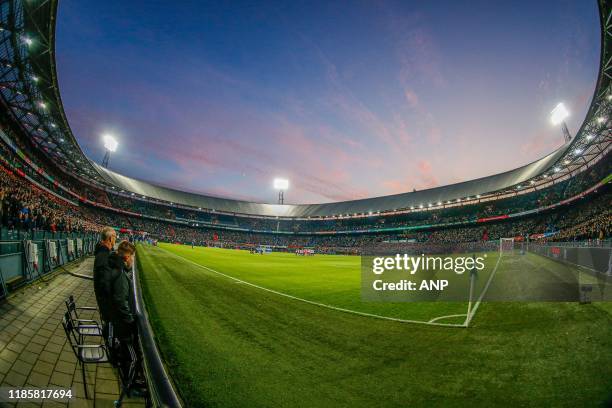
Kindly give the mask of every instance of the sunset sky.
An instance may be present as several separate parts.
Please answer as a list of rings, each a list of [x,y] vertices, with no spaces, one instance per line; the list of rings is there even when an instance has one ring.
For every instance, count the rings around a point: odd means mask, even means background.
[[[71,127],[88,157],[100,162],[104,153],[100,135],[110,131],[119,139],[120,148],[111,158],[110,168],[126,175],[185,190],[249,200],[275,202],[272,179],[280,175],[291,180],[285,203],[326,202],[405,192],[453,183],[512,169],[539,158],[563,144],[561,132],[549,123],[549,112],[562,100],[572,113],[567,123],[572,134],[580,128],[592,97],[599,66],[600,28],[596,1],[450,1],[248,2],[71,0],[60,2],[57,26],[57,65],[61,94]]]

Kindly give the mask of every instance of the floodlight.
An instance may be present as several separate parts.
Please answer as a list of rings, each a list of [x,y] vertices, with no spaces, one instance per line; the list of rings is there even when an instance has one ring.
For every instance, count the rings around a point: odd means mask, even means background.
[[[605,117],[598,117],[597,119],[597,123],[601,124],[602,123],[605,121]]]
[[[279,191],[278,192],[278,204],[283,205],[284,203],[284,191],[286,191],[289,187],[289,182],[287,179],[281,178],[275,178],[273,182],[274,188]]]
[[[574,151],[576,155],[578,155],[582,153],[582,149],[578,148],[576,149],[574,150],[576,151]]]
[[[551,115],[551,121],[553,125],[558,125],[562,123],[569,115],[569,113],[563,103],[560,103],[552,110]]]
[[[115,152],[117,150],[118,144],[117,140],[111,135],[105,134],[107,135],[103,135],[103,138],[104,146],[107,150],[111,152]]]
[[[587,140],[591,140],[593,139],[593,135],[591,134],[587,135],[586,138]]]
[[[275,178],[274,181],[274,188],[278,190],[287,190],[289,186],[289,181],[286,179],[279,178]]]

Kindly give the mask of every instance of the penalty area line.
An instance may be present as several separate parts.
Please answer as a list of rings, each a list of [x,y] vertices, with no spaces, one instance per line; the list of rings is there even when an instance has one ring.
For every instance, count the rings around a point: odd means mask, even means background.
[[[305,299],[264,287],[236,278],[203,265],[177,254],[175,254],[168,250],[158,247],[158,248],[172,256],[183,260],[196,266],[234,281],[265,291],[281,296],[313,305],[337,311],[367,317],[404,323],[418,324],[434,326],[463,328],[467,327],[465,323],[458,324],[448,323],[444,323],[396,318],[392,317],[373,314],[334,306]]]

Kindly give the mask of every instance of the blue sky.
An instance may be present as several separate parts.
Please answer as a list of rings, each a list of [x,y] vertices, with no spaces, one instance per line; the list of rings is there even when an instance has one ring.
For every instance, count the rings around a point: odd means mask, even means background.
[[[88,156],[99,162],[104,154],[100,134],[112,131],[121,143],[111,160],[111,169],[127,175],[183,189],[228,197],[275,202],[272,179],[280,175],[292,181],[285,202],[324,202],[403,192],[453,183],[512,169],[545,155],[562,144],[561,132],[549,124],[549,111],[562,100],[573,113],[567,123],[572,133],[581,125],[593,93],[599,65],[600,35],[596,1],[463,1],[331,2],[77,1],[60,2],[57,29],[58,74],[63,101],[73,131]]]

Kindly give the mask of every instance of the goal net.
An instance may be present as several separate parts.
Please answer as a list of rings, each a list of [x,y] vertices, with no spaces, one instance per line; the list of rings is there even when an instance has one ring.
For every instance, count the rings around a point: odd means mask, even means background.
[[[514,238],[500,238],[500,255],[505,254],[512,254],[514,251]]]

